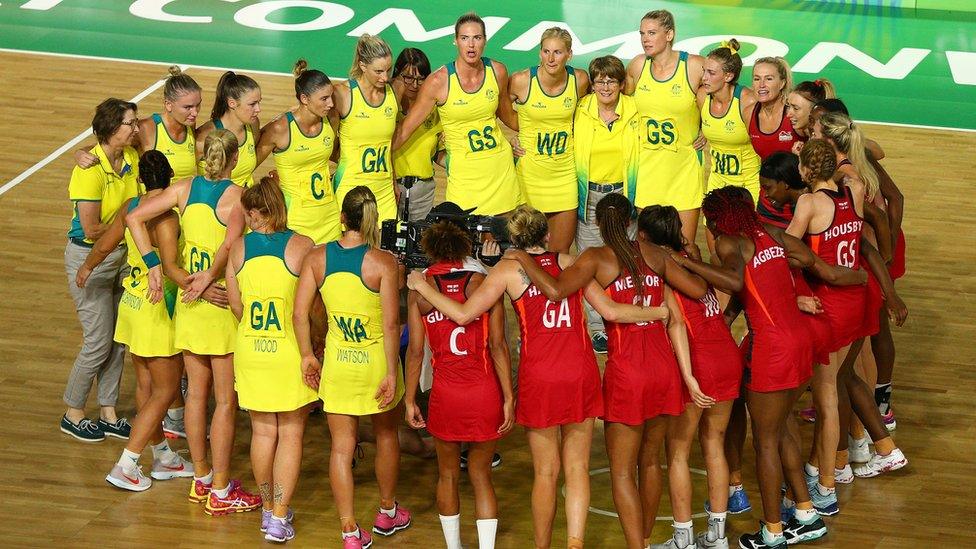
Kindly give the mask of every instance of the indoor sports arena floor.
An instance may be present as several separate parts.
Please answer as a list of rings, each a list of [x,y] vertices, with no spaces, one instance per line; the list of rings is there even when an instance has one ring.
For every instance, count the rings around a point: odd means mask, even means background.
[[[102,480],[122,446],[117,440],[89,446],[69,439],[56,428],[65,378],[80,344],[80,330],[66,286],[62,257],[70,209],[66,191],[74,148],[93,139],[86,132],[95,105],[106,97],[137,98],[143,117],[159,108],[166,65],[179,62],[204,87],[204,114],[221,71],[207,67],[232,67],[252,74],[262,85],[264,121],[294,104],[292,79],[285,73],[300,55],[337,77],[346,72],[356,34],[381,32],[396,52],[407,43],[425,49],[437,66],[452,56],[449,26],[462,11],[454,1],[436,0],[391,12],[382,2],[220,2],[3,0],[0,4],[0,283],[0,408],[8,414],[0,423],[0,492],[9,523],[2,545],[16,547],[250,546],[260,542],[254,513],[212,519],[186,500],[186,482],[161,482],[143,494],[117,491]],[[895,377],[896,440],[911,462],[905,470],[838,489],[842,514],[827,520],[831,532],[818,547],[972,547],[970,516],[976,449],[974,309],[976,185],[976,15],[938,10],[969,6],[969,2],[892,1],[901,8],[852,8],[841,2],[717,1],[655,3],[674,11],[684,49],[699,51],[731,35],[766,52],[785,54],[794,67],[832,79],[858,119],[874,121],[865,131],[887,151],[884,164],[906,196],[905,231],[908,242],[908,273],[897,285],[911,312],[907,324],[893,333],[898,353]],[[634,55],[632,32],[648,3],[629,0],[605,2],[597,19],[590,3],[579,0],[527,3],[505,1],[467,5],[491,18],[488,54],[517,69],[531,64],[540,29],[561,21],[581,39],[576,65],[583,66],[596,54]],[[338,523],[327,479],[329,439],[322,415],[310,421],[300,482],[294,501],[300,546],[335,547]],[[504,462],[494,475],[500,510],[498,547],[519,548],[532,544],[529,500],[532,466],[524,434],[517,429],[500,444]],[[376,547],[425,547],[442,542],[434,501],[435,461],[403,456],[398,501],[414,513],[413,526],[392,540],[376,540]],[[619,547],[622,537],[612,504],[601,426],[592,448],[592,508],[586,536],[587,547]],[[373,446],[366,444],[367,459],[355,470],[359,515],[363,520],[378,496],[372,468]],[[248,458],[249,421],[240,414],[232,471],[251,486]],[[475,545],[471,488],[462,481],[462,535],[467,546]],[[755,527],[759,512],[730,517],[730,538]],[[670,535],[670,510],[665,496],[653,541],[660,542]],[[127,369],[120,406],[121,414],[133,415],[133,377]],[[758,505],[752,452],[746,444],[745,485]],[[565,521],[560,511],[554,527],[553,546],[565,545]],[[702,509],[704,477],[695,483],[694,508]],[[696,450],[692,465],[701,475],[702,461]],[[806,448],[813,428],[803,426]]]

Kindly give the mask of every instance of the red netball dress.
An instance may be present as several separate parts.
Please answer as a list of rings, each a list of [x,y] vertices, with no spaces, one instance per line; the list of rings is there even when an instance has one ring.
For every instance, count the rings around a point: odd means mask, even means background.
[[[582,301],[582,289],[558,302],[551,302],[533,283],[512,303],[518,319],[521,338],[521,356],[518,371],[518,393],[516,401],[516,422],[526,427],[538,429],[579,422],[601,416],[603,409],[600,374],[587,330]],[[543,270],[556,278],[561,271],[558,262],[558,254],[547,252],[532,256]]]
[[[665,325],[660,321],[636,323],[617,323],[604,320],[608,340],[608,356],[604,373],[604,420],[631,425],[638,425],[659,415],[680,415],[684,408],[684,385]],[[643,300],[638,296],[631,277],[622,273],[604,289],[615,302],[659,307],[664,301],[664,281],[641,261],[641,275],[643,279]]]
[[[795,388],[806,382],[812,375],[813,345],[805,315],[797,308],[795,291],[785,250],[767,233],[760,231],[755,238],[755,253],[745,266],[743,289],[738,294],[744,309],[751,336],[751,347],[749,351],[749,369],[746,375],[746,388],[757,392],[769,392]]]
[[[829,226],[823,232],[805,235],[805,240],[813,252],[829,265],[839,265],[851,268],[857,268],[860,260],[860,240],[863,227],[863,220],[855,211],[850,189],[842,185],[839,191],[824,189],[817,191],[825,194],[832,200],[834,207],[834,216]],[[834,286],[817,279],[810,279],[810,285],[816,296],[820,298],[826,316],[830,322],[832,334],[831,352],[838,350],[863,337],[866,300],[866,291],[864,286]]]
[[[786,114],[786,109],[784,105],[780,126],[770,134],[762,131],[759,125],[760,106],[757,104],[749,123],[748,131],[753,148],[763,161],[776,151],[792,152],[792,148],[795,143],[803,141],[802,137],[794,130],[791,120]]]
[[[733,400],[739,396],[743,371],[742,358],[729,329],[725,322],[721,307],[713,289],[709,287],[705,296],[698,300],[690,298],[679,292],[675,292],[680,307],[683,313],[687,330],[693,375],[697,381],[702,392],[718,401]],[[690,395],[686,395],[686,402],[691,402]]]
[[[427,430],[440,440],[478,442],[500,438],[498,430],[504,420],[502,392],[488,346],[489,316],[486,312],[466,326],[460,326],[436,309],[423,316],[428,340],[432,351],[433,383],[430,394]],[[465,290],[473,274],[470,270],[432,276],[441,293],[458,302],[466,301]]]

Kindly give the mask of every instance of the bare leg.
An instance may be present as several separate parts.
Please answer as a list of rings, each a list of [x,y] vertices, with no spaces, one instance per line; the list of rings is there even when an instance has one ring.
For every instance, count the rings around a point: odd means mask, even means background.
[[[613,500],[621,524],[628,549],[642,549],[644,545],[641,500],[637,487],[636,471],[638,454],[643,436],[643,425],[631,426],[618,423],[606,422],[605,427],[606,446],[609,459]]]
[[[273,512],[276,517],[286,517],[289,505],[297,484],[301,464],[303,445],[303,438],[308,415],[308,405],[290,412],[282,412],[277,414],[278,430],[278,439],[273,468],[273,495],[274,501]]]
[[[327,417],[331,438],[331,448],[329,468],[329,480],[333,495],[340,518],[342,532],[354,532],[357,528],[354,507],[354,484],[352,472],[352,462],[356,444],[356,431],[359,417],[328,413]]]
[[[493,440],[468,444],[468,475],[475,495],[475,515],[477,520],[486,519],[493,519],[497,517],[497,502],[491,478],[491,463],[497,442]]]
[[[706,467],[709,503],[711,511],[715,513],[726,512],[728,500],[729,470],[725,452],[726,430],[733,407],[733,400],[716,403],[712,408],[705,409],[699,422],[699,438]]]
[[[551,544],[552,524],[554,519],[556,508],[557,487],[561,464],[559,433],[559,427],[552,427],[544,429],[525,429],[532,456],[534,472],[531,501],[533,521],[534,540],[536,548],[548,548]],[[569,506],[569,499],[567,494],[567,506]]]
[[[569,253],[571,247],[576,235],[577,221],[577,211],[574,209],[560,212],[547,213],[549,231],[550,233],[550,239],[548,247],[550,251],[561,253]]]
[[[589,461],[594,422],[592,418],[580,423],[565,425],[561,426],[562,442],[562,458],[563,470],[566,486],[566,500],[567,534],[570,539],[575,538],[581,541],[585,536],[586,519],[589,511],[590,493]]]
[[[682,225],[681,230],[682,235],[686,242],[691,243],[695,243],[699,223],[700,213],[700,209],[693,209],[689,210],[679,211],[679,217]],[[709,244],[711,250],[713,245],[714,244]]]
[[[376,440],[377,455],[375,461],[375,472],[379,488],[380,502],[380,507],[384,509],[392,509],[395,504],[395,495],[398,481],[400,452],[398,434],[398,426],[403,417],[402,406],[395,406],[393,409],[371,416],[373,428]]]
[[[443,516],[451,516],[458,515],[460,510],[458,488],[460,473],[460,443],[443,441],[435,437],[435,447],[437,452],[438,472],[439,472],[436,491],[436,500],[438,513]]]
[[[765,393],[747,390],[747,401],[752,422],[754,447],[757,455],[757,476],[763,507],[763,516],[768,528],[773,532],[780,532],[782,528],[780,513],[780,488],[782,480],[782,466],[780,458],[780,443],[785,427],[786,419],[793,403],[792,391],[777,391]]]
[[[210,367],[210,357],[184,351],[184,363],[188,379],[188,387],[185,411],[185,423],[188,445],[193,463],[196,476],[201,477],[207,474],[212,470],[208,461],[207,438],[207,407],[212,384],[212,373]]]
[[[230,464],[234,441],[235,427],[235,418],[238,403],[236,391],[234,387],[233,354],[211,357],[211,364],[213,375],[213,389],[215,400],[215,408],[211,421],[210,443],[214,470],[214,487],[219,489],[228,486],[230,481]]]
[[[145,399],[138,408],[138,413],[133,420],[129,439],[126,444],[126,449],[135,453],[141,453],[149,442],[161,443],[161,421],[168,404],[172,399],[174,393],[178,392],[179,377],[175,368],[176,357],[165,357],[145,358],[133,356],[133,361],[137,366],[137,371],[144,369],[146,375],[151,378]],[[146,367],[140,368],[139,363],[143,363]]]
[[[262,497],[263,509],[272,512],[274,503],[273,498],[272,485],[275,480],[273,476],[273,470],[278,439],[278,422],[276,413],[250,411],[252,431],[250,454],[253,474]]]
[[[746,401],[744,397],[740,397],[733,402],[724,443],[724,450],[730,473],[729,485],[738,485],[742,483],[741,473],[742,463],[742,452],[746,436],[747,426]]]
[[[832,488],[835,484],[833,466],[835,462],[836,450],[840,435],[839,426],[838,397],[838,372],[849,349],[848,345],[835,352],[830,354],[830,364],[815,367],[812,381],[814,401],[817,414],[816,426],[819,437],[817,443],[816,453],[820,469],[820,484],[825,487]]]
[[[698,425],[703,410],[693,403],[689,403],[682,414],[669,422],[667,431],[666,450],[668,465],[669,489],[673,516],[675,522],[683,523],[692,520],[691,514],[692,482],[688,461]]]
[[[650,538],[654,526],[663,488],[663,478],[660,460],[661,449],[664,443],[671,418],[670,416],[659,416],[645,421],[642,441],[638,456],[639,466],[639,486],[642,509],[642,535],[644,539]]]

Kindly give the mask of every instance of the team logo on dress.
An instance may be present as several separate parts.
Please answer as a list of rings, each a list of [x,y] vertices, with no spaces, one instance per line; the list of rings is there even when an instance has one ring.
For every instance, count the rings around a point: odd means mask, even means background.
[[[485,95],[486,99],[490,101],[494,100],[496,96],[496,94],[495,90],[489,89],[490,90],[486,90]]]
[[[735,122],[731,120],[725,122],[725,130],[730,133],[734,132],[735,126]]]
[[[571,98],[567,97],[568,98],[565,98],[563,102],[564,108],[572,108],[573,104],[573,100]]]
[[[332,146],[332,137],[330,136],[324,136],[322,141],[324,146],[328,147]]]
[[[388,118],[391,118],[393,115],[393,111],[392,107],[387,106],[384,111],[384,115]]]
[[[251,154],[255,154],[255,147],[253,143],[250,143],[248,146],[248,153]]]
[[[632,130],[636,130],[638,126],[638,122],[635,118],[634,120],[631,120],[629,124]]]
[[[671,93],[675,96],[676,96],[680,95],[682,91],[682,87],[681,85],[676,83],[671,88]]]
[[[187,152],[194,153],[195,155],[195,143],[191,142],[188,141],[186,144],[186,148]]]
[[[786,142],[793,141],[793,137],[791,132],[787,131],[781,131],[778,135],[778,140],[781,142]]]
[[[425,120],[423,125],[425,129],[429,130],[434,126],[434,122],[432,118],[429,118]]]

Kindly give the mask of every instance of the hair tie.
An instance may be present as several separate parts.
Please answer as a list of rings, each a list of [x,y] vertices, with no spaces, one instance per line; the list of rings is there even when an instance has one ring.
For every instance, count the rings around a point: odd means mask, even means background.
[[[852,120],[849,125],[849,129],[854,129],[854,123]]]
[[[817,78],[814,82],[818,87],[822,88],[824,87],[824,83],[823,79]]]
[[[738,54],[738,48],[733,47],[732,43],[731,42],[726,40],[721,43],[721,47],[729,49],[732,55]]]

